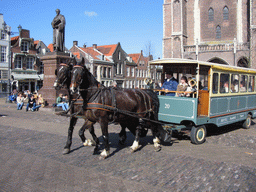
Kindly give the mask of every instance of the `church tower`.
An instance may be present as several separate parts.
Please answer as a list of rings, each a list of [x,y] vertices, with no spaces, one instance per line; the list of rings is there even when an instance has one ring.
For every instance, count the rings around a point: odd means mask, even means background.
[[[178,58],[182,58],[183,52],[183,45],[186,44],[187,38],[187,30],[186,14],[187,16],[186,10],[186,6],[187,0],[164,0],[163,11],[163,20],[164,25],[163,30],[163,45],[164,49],[163,54],[163,58],[174,57]]]

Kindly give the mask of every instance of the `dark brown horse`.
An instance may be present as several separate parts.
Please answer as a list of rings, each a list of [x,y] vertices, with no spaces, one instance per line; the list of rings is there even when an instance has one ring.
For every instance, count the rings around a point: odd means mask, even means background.
[[[82,110],[82,104],[80,105],[72,105],[72,100],[78,98],[78,95],[74,94],[73,95],[69,94],[69,100],[70,98],[69,104],[71,105],[70,108],[70,113],[72,114],[76,114],[70,117],[70,122],[68,130],[68,136],[66,144],[64,148],[63,154],[66,154],[70,152],[70,147],[71,149],[73,131],[76,124],[79,116],[83,116]],[[56,75],[56,79],[54,83],[54,86],[56,90],[58,90],[65,86],[69,89],[70,84],[70,77],[73,66],[72,64],[68,64],[62,63],[56,71],[55,73]],[[85,121],[83,125],[80,129],[79,131],[79,135],[82,141],[84,146],[91,146],[96,145],[100,142],[99,141],[94,131],[93,123],[84,118]],[[88,128],[93,138],[93,140],[87,139],[86,138],[84,134],[85,130],[87,130]]]
[[[85,66],[77,65],[73,67],[71,74],[71,82],[70,87],[71,95],[80,92],[84,102],[84,116],[92,123],[98,122],[101,127],[105,148],[101,155],[105,159],[110,153],[108,134],[108,122],[115,121],[120,123],[121,127],[127,127],[135,136],[135,141],[131,147],[132,151],[136,151],[139,146],[139,138],[143,133],[145,128],[151,129],[154,137],[153,141],[156,149],[160,150],[160,140],[167,142],[171,142],[171,137],[162,127],[157,121],[158,119],[159,101],[157,96],[152,90],[130,89],[118,89],[102,87],[100,84],[88,70]]]

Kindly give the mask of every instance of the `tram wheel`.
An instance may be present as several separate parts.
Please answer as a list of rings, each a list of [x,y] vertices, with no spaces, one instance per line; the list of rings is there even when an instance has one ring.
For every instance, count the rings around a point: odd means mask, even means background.
[[[191,143],[196,144],[201,144],[205,142],[206,138],[206,127],[203,125],[196,127],[194,126],[192,127],[190,135]]]
[[[251,121],[251,116],[252,115],[248,114],[246,119],[243,123],[243,125],[242,125],[244,129],[249,129],[251,125],[252,119]]]

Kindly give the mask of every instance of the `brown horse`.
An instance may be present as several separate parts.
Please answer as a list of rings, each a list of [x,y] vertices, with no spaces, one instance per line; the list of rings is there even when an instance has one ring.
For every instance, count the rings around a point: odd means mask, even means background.
[[[148,128],[151,129],[154,137],[153,141],[156,149],[160,151],[160,140],[167,142],[171,142],[171,137],[162,127],[157,121],[158,119],[159,101],[157,96],[152,90],[128,89],[118,89],[102,87],[100,84],[88,70],[85,66],[77,65],[73,67],[71,74],[71,82],[70,87],[71,95],[80,92],[84,102],[84,116],[91,122],[98,122],[101,127],[105,148],[100,157],[106,158],[110,153],[108,134],[108,126],[109,122],[114,121],[118,122],[123,127],[127,127],[135,136],[135,141],[131,147],[132,151],[136,151],[139,146],[139,138],[144,132],[144,128]]]
[[[71,149],[73,131],[76,124],[79,116],[83,116],[82,110],[82,105],[71,105],[73,98],[78,98],[78,95],[74,94],[73,95],[69,94],[70,98],[69,96],[70,102],[69,100],[71,114],[77,114],[71,116],[68,131],[68,136],[66,144],[64,148],[63,154],[66,154],[70,152],[70,147]],[[61,63],[58,69],[55,70],[56,78],[54,85],[55,89],[58,90],[64,87],[69,88],[70,82],[70,74],[73,67],[73,66],[74,65],[70,64]],[[79,131],[79,135],[82,141],[84,146],[91,146],[96,145],[100,142],[99,141],[94,131],[93,123],[84,118],[85,121],[83,125],[80,129]],[[84,134],[85,130],[87,130],[88,128],[93,138],[93,140],[87,139],[86,138]],[[68,92],[69,92],[69,90],[68,88]],[[95,150],[97,149],[96,147]]]

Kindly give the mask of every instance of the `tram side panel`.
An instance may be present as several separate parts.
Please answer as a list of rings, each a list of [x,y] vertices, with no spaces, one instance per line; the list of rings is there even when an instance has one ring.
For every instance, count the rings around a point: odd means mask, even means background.
[[[197,117],[197,106],[198,102],[197,98],[178,97],[168,96],[157,96],[159,97],[160,105],[158,116],[159,121],[163,121],[175,124],[181,124],[182,121],[190,121],[195,123],[196,125]]]
[[[247,95],[241,96],[242,95],[238,96],[218,97],[212,97],[210,100],[210,123],[216,124],[218,126],[222,126],[234,123],[245,120],[248,114],[251,113],[253,118],[255,118],[256,116],[256,95]]]

